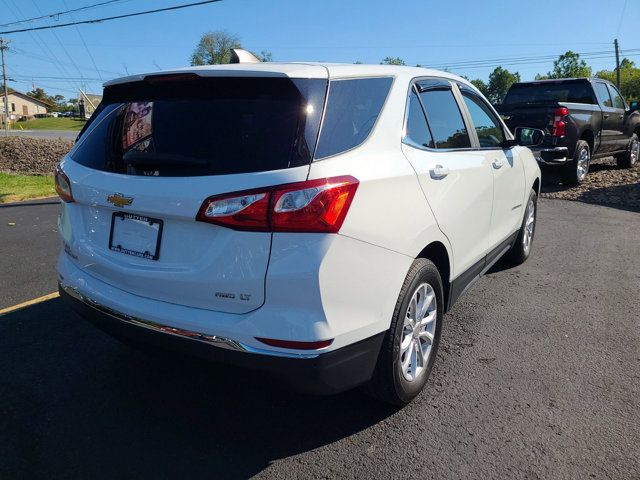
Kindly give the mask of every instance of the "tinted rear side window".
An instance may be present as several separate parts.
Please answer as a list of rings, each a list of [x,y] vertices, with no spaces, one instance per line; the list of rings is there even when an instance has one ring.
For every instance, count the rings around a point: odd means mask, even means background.
[[[334,155],[351,149],[364,142],[373,128],[387,97],[392,81],[391,77],[339,80],[334,80],[330,83],[325,116],[316,152],[315,158],[319,159]]]
[[[596,82],[595,85],[598,96],[602,104],[607,107],[612,107],[612,102],[609,91],[606,84],[601,82]]]
[[[107,87],[103,101],[105,105],[70,154],[73,160],[91,168],[134,175],[165,176],[187,176],[233,174],[281,169],[310,164],[317,137],[327,85],[327,80],[275,78],[195,78],[166,82],[146,81]]]
[[[516,84],[511,87],[503,101],[503,105],[554,102],[563,102],[593,104],[597,103],[594,98],[592,88],[589,82],[585,81],[568,81],[564,82],[547,82]]]
[[[438,90],[428,90],[419,94],[425,107],[428,120],[434,139],[437,148],[449,149],[456,148],[471,148],[470,138],[463,120],[460,110],[451,90],[449,89],[440,89]]]
[[[405,142],[421,147],[435,148],[423,110],[416,92],[412,90],[409,100],[406,125]]]

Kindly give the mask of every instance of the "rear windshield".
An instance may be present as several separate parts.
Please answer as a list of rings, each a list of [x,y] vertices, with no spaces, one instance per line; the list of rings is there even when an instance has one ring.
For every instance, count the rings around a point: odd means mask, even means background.
[[[573,82],[548,82],[516,84],[511,87],[503,101],[503,105],[514,104],[541,103],[552,102],[564,102],[590,104],[596,103],[590,83],[583,81]]]
[[[232,174],[282,169],[310,164],[317,138],[327,86],[327,80],[318,79],[203,77],[194,76],[177,81],[167,77],[107,87],[102,104],[70,154],[73,160],[88,167],[100,170],[133,175],[166,176],[190,176]]]

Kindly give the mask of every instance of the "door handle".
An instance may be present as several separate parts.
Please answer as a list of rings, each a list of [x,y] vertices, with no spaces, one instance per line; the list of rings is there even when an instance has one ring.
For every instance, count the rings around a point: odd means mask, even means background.
[[[504,162],[502,160],[496,159],[494,161],[493,159],[492,165],[494,169],[500,169],[504,164]]]
[[[441,165],[437,165],[432,169],[430,170],[430,174],[431,178],[436,179],[441,179],[447,176],[450,172],[449,168],[444,167]]]
[[[606,119],[610,118],[609,117],[609,114],[603,114],[603,118]]]
[[[620,114],[619,117],[621,119],[625,118],[624,117],[624,114]]]

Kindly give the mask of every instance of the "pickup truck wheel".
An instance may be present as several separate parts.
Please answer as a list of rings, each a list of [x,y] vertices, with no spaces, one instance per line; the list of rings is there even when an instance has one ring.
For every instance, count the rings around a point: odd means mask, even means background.
[[[617,157],[616,156],[617,164],[620,168],[632,168],[638,161],[640,154],[640,142],[637,135],[634,133],[631,138],[629,144],[627,151],[623,154]]]
[[[512,265],[519,265],[525,262],[528,258],[531,252],[532,245],[535,232],[537,213],[537,193],[532,188],[527,202],[523,221],[519,232],[515,242],[509,251],[505,255],[505,260]]]
[[[387,403],[399,406],[406,405],[421,392],[428,379],[435,360],[440,338],[444,304],[442,281],[438,270],[432,262],[426,259],[418,258],[413,263],[402,286],[389,329],[386,334],[371,381],[364,387],[365,392]]]
[[[576,145],[574,155],[572,160],[563,166],[560,172],[560,177],[563,184],[567,186],[577,186],[583,182],[589,170],[590,158],[590,149],[588,143],[583,140],[579,140]]]

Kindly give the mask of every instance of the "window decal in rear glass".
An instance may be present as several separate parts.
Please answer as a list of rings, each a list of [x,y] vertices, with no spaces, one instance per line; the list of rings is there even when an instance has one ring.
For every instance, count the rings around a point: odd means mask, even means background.
[[[152,135],[152,124],[153,102],[135,102],[129,104],[126,108],[124,115],[124,121],[122,139],[122,146],[125,151],[140,141],[146,139]]]

